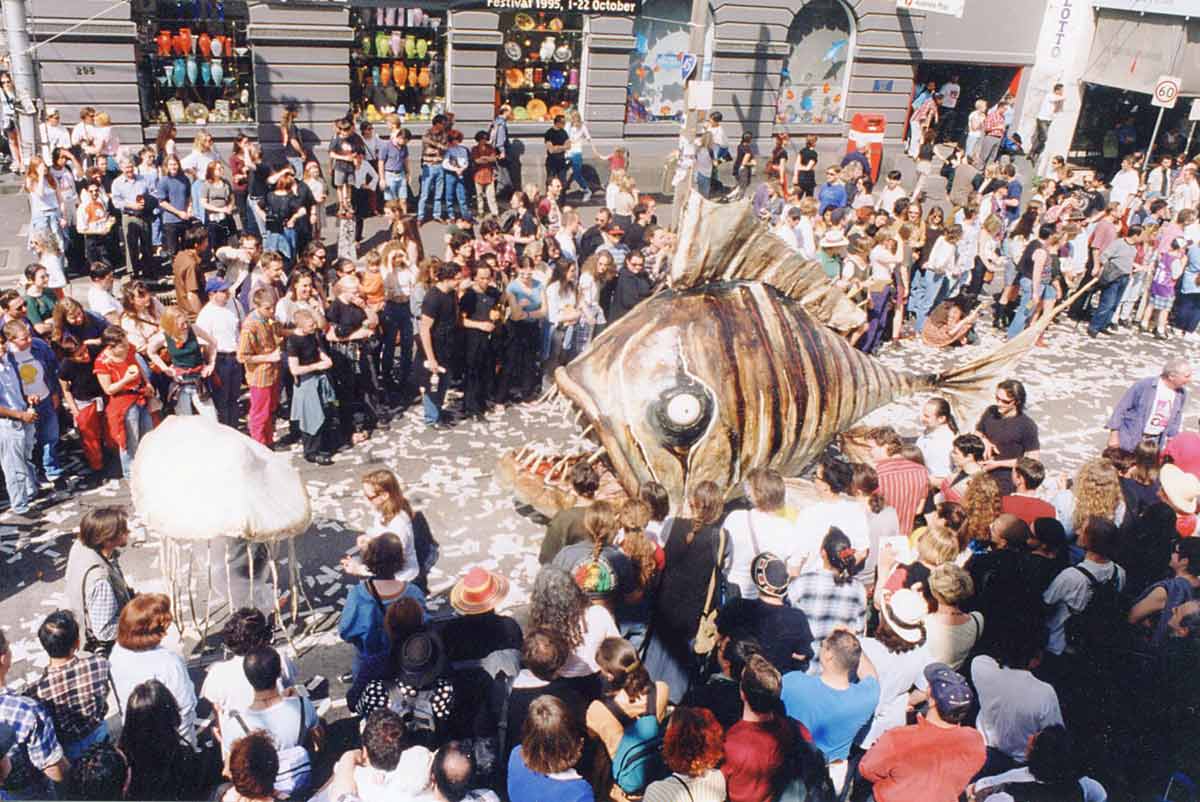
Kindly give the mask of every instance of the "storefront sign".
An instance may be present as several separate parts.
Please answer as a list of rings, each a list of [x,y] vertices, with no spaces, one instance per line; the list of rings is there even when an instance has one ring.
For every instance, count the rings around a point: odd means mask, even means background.
[[[896,9],[945,14],[960,18],[964,15],[965,0],[896,0]]]
[[[1181,82],[1181,77],[1164,75],[1157,79],[1153,90],[1151,102],[1153,106],[1169,109],[1174,108],[1178,99]]]
[[[559,13],[570,12],[604,16],[637,16],[641,10],[641,0],[467,0],[467,2],[456,2],[452,0],[451,4],[457,11],[470,8],[503,11],[517,11]]]
[[[1159,14],[1189,17],[1200,17],[1200,0],[1092,0],[1091,4],[1095,7],[1154,14]]]

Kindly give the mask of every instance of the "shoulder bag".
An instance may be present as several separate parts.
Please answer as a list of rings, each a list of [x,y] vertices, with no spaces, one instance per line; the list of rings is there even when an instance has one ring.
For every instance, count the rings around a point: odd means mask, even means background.
[[[719,540],[716,561],[712,570],[708,586],[705,605],[700,617],[696,635],[694,641],[693,650],[696,655],[708,656],[716,646],[718,641],[717,621],[718,607],[715,603],[716,586],[724,560],[727,532],[722,526],[719,533]]]

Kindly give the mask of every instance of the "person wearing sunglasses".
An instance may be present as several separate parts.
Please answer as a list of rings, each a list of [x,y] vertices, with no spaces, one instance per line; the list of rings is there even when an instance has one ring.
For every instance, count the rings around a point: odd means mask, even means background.
[[[997,481],[1003,495],[1011,494],[1015,490],[1011,471],[1021,457],[1040,459],[1040,444],[1037,424],[1025,412],[1027,396],[1023,383],[1009,378],[997,384],[994,404],[984,411],[975,430],[984,439],[986,460],[982,465]]]

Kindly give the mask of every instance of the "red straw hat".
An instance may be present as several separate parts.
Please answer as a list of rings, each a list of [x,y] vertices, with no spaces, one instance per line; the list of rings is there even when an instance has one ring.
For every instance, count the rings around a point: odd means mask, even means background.
[[[507,578],[478,566],[472,568],[453,587],[450,597],[452,606],[461,613],[468,615],[485,613],[495,608],[507,595],[509,588],[509,582]]]

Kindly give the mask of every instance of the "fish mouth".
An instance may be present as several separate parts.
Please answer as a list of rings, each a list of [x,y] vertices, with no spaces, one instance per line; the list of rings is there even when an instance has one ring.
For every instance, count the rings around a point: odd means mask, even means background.
[[[604,500],[617,500],[637,494],[639,480],[630,458],[611,430],[590,394],[561,367],[555,371],[555,387],[540,401],[544,404],[554,405],[573,417],[576,437],[563,444],[532,444],[502,454],[497,467],[500,480],[511,488],[519,502],[529,505],[548,517],[575,504],[577,498],[570,481],[572,467],[581,461],[591,463],[599,475],[600,483],[594,498]]]

